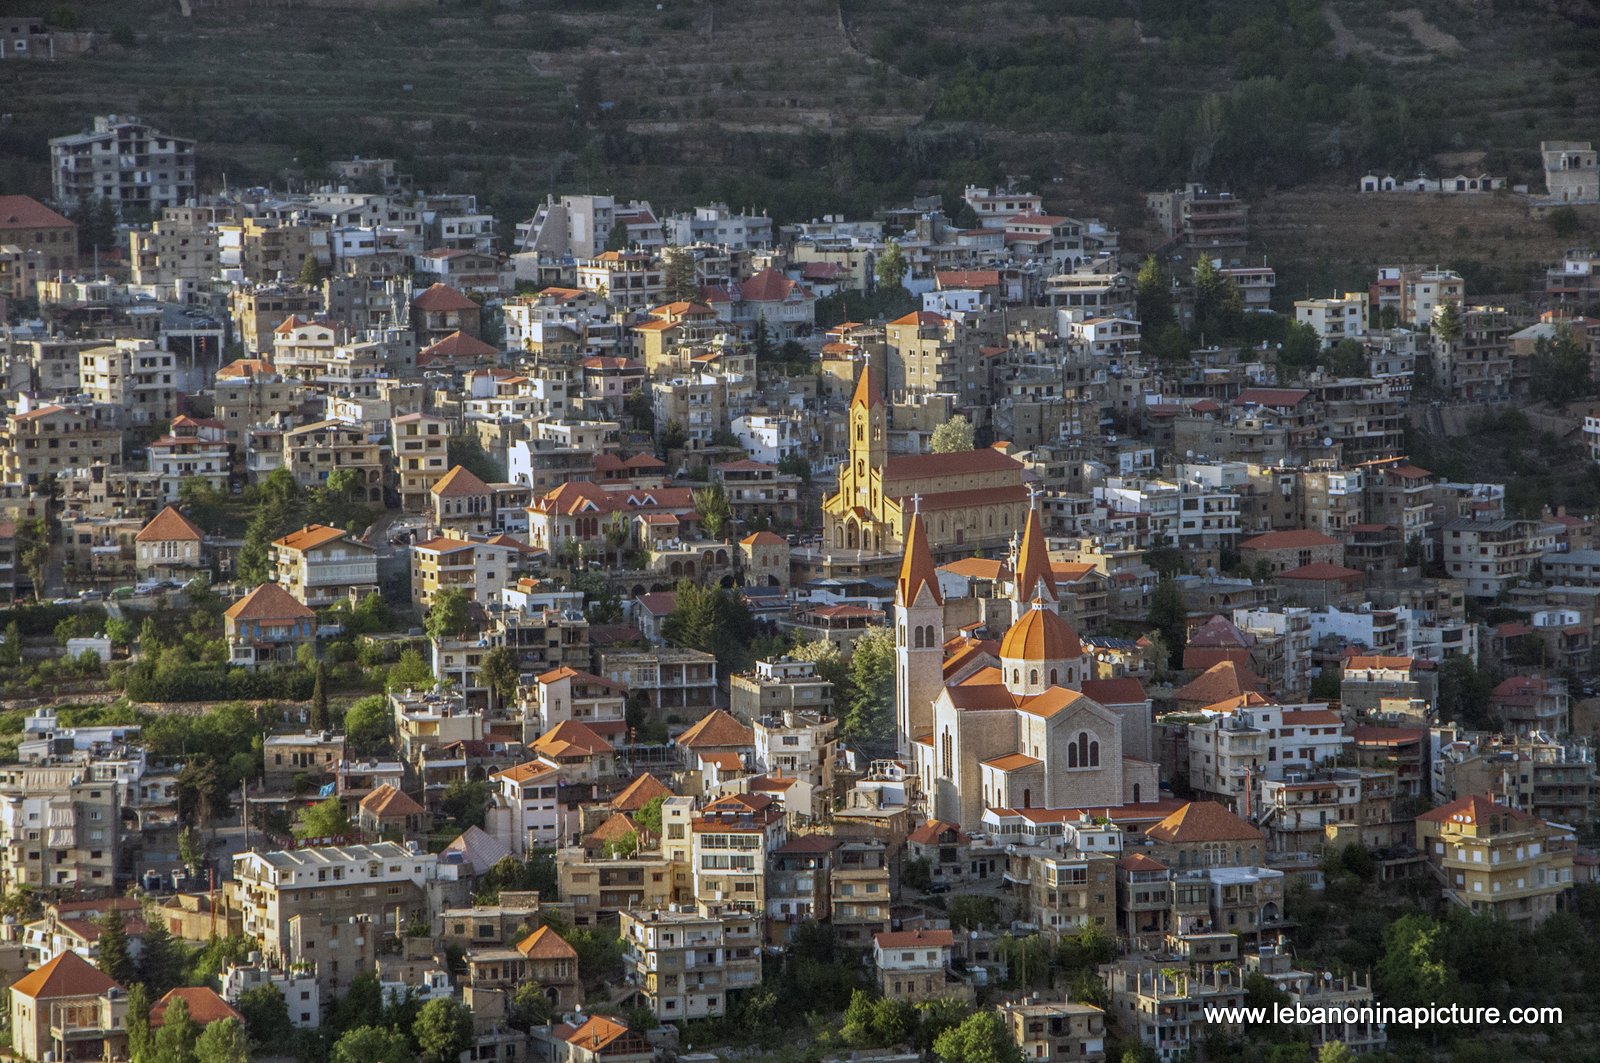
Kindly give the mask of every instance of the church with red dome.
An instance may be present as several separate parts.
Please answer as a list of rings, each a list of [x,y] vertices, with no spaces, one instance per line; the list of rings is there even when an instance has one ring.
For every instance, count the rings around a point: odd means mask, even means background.
[[[1128,680],[1096,680],[1093,659],[1060,611],[1059,595],[1037,509],[1029,508],[1023,534],[1009,557],[1010,625],[999,640],[945,634],[943,593],[920,514],[911,516],[895,601],[897,738],[920,783],[928,816],[980,829],[986,809],[1064,809],[1113,806],[1158,799],[1158,767],[1150,759],[1150,702],[1128,699]]]

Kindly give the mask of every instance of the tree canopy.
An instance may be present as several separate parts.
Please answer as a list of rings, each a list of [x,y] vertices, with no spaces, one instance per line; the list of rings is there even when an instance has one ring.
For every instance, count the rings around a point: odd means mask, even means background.
[[[973,425],[964,415],[957,414],[936,427],[930,438],[930,448],[933,453],[940,454],[972,451],[975,447],[975,431]]]

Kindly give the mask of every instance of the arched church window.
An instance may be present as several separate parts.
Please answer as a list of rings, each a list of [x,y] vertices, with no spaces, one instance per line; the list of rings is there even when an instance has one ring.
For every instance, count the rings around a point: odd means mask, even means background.
[[[1076,742],[1069,744],[1067,751],[1067,766],[1070,768],[1075,768],[1079,766],[1078,759],[1078,747]]]
[[[1097,741],[1091,741],[1089,749],[1089,766],[1096,767],[1100,765],[1099,745]]]
[[[1025,788],[1023,792],[1023,808],[1031,808],[1031,789]]]
[[[1038,676],[1039,674],[1037,669],[1030,669],[1030,678],[1029,682],[1031,686],[1036,686],[1038,683]]]
[[[1054,686],[1058,684],[1058,673],[1057,669],[1050,669],[1049,678],[1050,685]]]

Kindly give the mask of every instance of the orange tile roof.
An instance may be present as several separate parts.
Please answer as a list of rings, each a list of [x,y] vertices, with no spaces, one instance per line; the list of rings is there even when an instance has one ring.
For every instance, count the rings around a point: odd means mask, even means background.
[[[1166,865],[1142,853],[1128,853],[1119,859],[1118,864],[1119,869],[1133,871],[1163,871],[1168,870]]]
[[[648,771],[639,775],[611,800],[610,807],[618,811],[634,812],[640,809],[654,799],[675,796],[670,788]]]
[[[1021,463],[991,448],[982,448],[971,451],[953,453],[895,456],[888,459],[883,476],[885,482],[920,479],[945,475],[960,475],[989,472],[1017,472],[1020,484]],[[896,496],[909,494],[886,486],[886,493]],[[926,509],[929,498],[925,496],[923,505]]]
[[[939,327],[949,323],[950,319],[936,313],[928,311],[913,311],[889,323],[895,326]]]
[[[1008,773],[1026,769],[1043,763],[1039,759],[1020,753],[1013,753],[983,761],[983,765]]]
[[[232,620],[273,620],[314,618],[316,613],[295,599],[285,590],[273,583],[267,583],[259,586],[227,610],[225,615]]]
[[[1251,538],[1241,543],[1239,548],[1252,550],[1301,549],[1322,546],[1338,545],[1338,541],[1317,531],[1309,529],[1268,532]]]
[[[565,1036],[565,1040],[570,1044],[592,1051],[597,1051],[631,1032],[630,1028],[607,1017],[599,1015],[591,1015],[588,1019]]]
[[[418,352],[416,361],[419,368],[427,366],[436,361],[470,360],[499,355],[499,349],[458,329]]]
[[[702,766],[713,767],[724,773],[739,772],[745,770],[742,755],[732,752],[714,752],[700,755],[700,762]]]
[[[519,784],[551,774],[556,773],[558,769],[544,761],[534,760],[495,773],[491,778],[504,778]]]
[[[570,756],[591,756],[613,752],[615,748],[591,728],[575,720],[565,720],[539,737],[530,747],[540,753],[555,757]]]
[[[937,819],[930,818],[908,835],[908,841],[920,844],[937,844],[942,836],[948,832],[954,832],[958,844],[970,841],[970,836],[961,831],[958,824]]]
[[[741,747],[754,745],[753,731],[724,709],[715,709],[692,726],[677,736],[673,744],[687,748]]]
[[[75,952],[67,951],[15,982],[11,987],[14,992],[36,1000],[78,996],[99,995],[112,988],[123,988],[117,982],[99,970]]]
[[[1221,661],[1178,690],[1173,697],[1180,702],[1198,702],[1203,705],[1209,705],[1252,692],[1259,691],[1263,684],[1250,670],[1231,661]]]
[[[1173,843],[1210,842],[1245,840],[1262,840],[1264,836],[1261,831],[1214,801],[1191,801],[1145,831],[1146,836],[1158,841]]]
[[[361,799],[360,808],[373,813],[377,817],[421,815],[425,810],[414,799],[395,787],[387,783],[380,786]]]
[[[474,474],[460,465],[456,465],[434,482],[430,489],[431,493],[440,497],[450,497],[470,495],[480,495],[490,493],[490,489],[486,483]]]
[[[540,927],[516,945],[516,949],[529,959],[564,959],[576,961],[578,958],[576,950],[551,927],[547,925]]]
[[[413,308],[431,312],[472,309],[478,309],[478,304],[451,286],[437,282],[413,299],[411,304]]]
[[[339,528],[316,524],[309,524],[274,541],[273,545],[300,551],[310,550],[345,537],[348,533]]]
[[[0,231],[23,229],[73,227],[74,222],[29,196],[23,195],[0,195]]]
[[[209,987],[180,987],[171,990],[151,1007],[149,1015],[150,1028],[159,1028],[164,1024],[167,1011],[173,1002],[181,999],[185,1004],[191,1020],[198,1026],[203,1027],[213,1022],[230,1019],[243,1023],[242,1015]]]
[[[167,505],[135,535],[135,542],[202,541],[204,537],[203,532],[173,505]]]
[[[1487,824],[1493,816],[1501,816],[1508,820],[1523,823],[1536,821],[1538,817],[1498,803],[1488,793],[1464,797],[1415,816],[1416,820],[1440,823],[1450,822],[1469,825]]]
[[[1037,509],[1030,505],[1018,554],[1016,587],[1020,597],[1031,600],[1038,595],[1053,600],[1059,597],[1045,539]]]
[[[1009,628],[1001,642],[1000,653],[1001,658],[1029,661],[1055,661],[1072,659],[1082,656],[1083,650],[1079,637],[1070,624],[1050,608],[1044,607],[1042,599],[1034,599],[1033,607],[1027,611]]]
[[[761,531],[750,535],[741,540],[741,545],[753,546],[757,545],[772,546],[788,546],[788,541],[781,536],[769,531]]]
[[[601,845],[613,841],[620,841],[632,834],[636,839],[639,831],[633,821],[624,813],[614,812],[598,825],[587,837],[586,842]]]

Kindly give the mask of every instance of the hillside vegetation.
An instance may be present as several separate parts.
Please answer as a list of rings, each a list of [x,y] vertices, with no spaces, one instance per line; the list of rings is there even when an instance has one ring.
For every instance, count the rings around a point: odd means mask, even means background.
[[[1195,178],[1251,193],[1332,181],[1345,188],[1360,171],[1435,169],[1438,152],[1466,153],[1485,169],[1536,184],[1539,138],[1600,136],[1600,98],[1590,90],[1600,58],[1600,17],[1589,3],[1530,0],[1421,0],[1403,11],[1382,0],[957,0],[932,6],[909,0],[527,0],[445,0],[435,5],[379,0],[197,0],[187,17],[176,0],[79,0],[54,10],[112,35],[96,54],[65,62],[0,64],[0,188],[47,189],[47,140],[110,110],[133,112],[198,138],[204,178],[236,184],[322,177],[328,160],[353,153],[399,157],[422,184],[472,189],[502,215],[526,214],[548,191],[590,188],[646,196],[665,208],[713,197],[769,209],[781,219],[872,209],[884,202],[1015,174],[1042,186],[1054,207],[1135,221],[1141,192]],[[0,12],[37,13],[40,4],[0,0]]]

